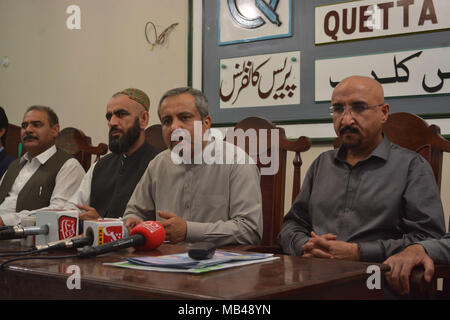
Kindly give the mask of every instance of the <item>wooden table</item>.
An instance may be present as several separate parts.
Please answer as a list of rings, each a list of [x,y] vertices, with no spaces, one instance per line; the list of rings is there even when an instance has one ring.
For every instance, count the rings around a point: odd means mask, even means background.
[[[156,250],[148,252],[139,252],[129,249],[86,259],[77,258],[52,260],[29,260],[13,262],[0,271],[0,299],[190,299],[217,299],[222,300],[259,299],[383,299],[383,290],[368,290],[366,282],[371,274],[367,274],[368,263],[319,259],[306,259],[278,254],[279,259],[273,261],[206,273],[198,275],[134,270],[108,266],[102,263],[122,261],[127,256],[159,255],[186,252],[186,247],[164,244]],[[68,290],[67,281],[71,273],[66,272],[71,265],[79,266],[81,273],[81,288]],[[0,251],[18,247],[11,244],[0,244]],[[64,255],[76,253],[75,251],[63,251],[48,255]],[[380,271],[385,271],[386,266],[382,265]],[[10,258],[0,258],[1,262]]]

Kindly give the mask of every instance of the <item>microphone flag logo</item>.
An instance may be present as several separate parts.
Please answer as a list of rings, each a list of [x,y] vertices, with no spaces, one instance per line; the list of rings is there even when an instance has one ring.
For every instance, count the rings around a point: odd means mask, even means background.
[[[141,246],[135,248],[138,250],[151,250],[156,248],[164,242],[165,236],[165,231],[163,226],[159,222],[153,221],[145,221],[140,223],[136,226],[130,231],[130,236],[136,234],[142,234],[145,238],[145,244]]]
[[[105,227],[100,227],[99,230],[99,238],[100,240],[100,230],[102,231],[103,237],[102,243],[99,242],[99,244],[107,243],[119,240],[123,238],[123,227],[121,226],[109,226]]]
[[[59,217],[58,221],[59,231],[59,240],[67,239],[68,238],[75,237],[76,235],[77,218],[76,217],[66,216],[62,215],[64,216]]]
[[[144,221],[146,222],[142,223],[142,227],[146,228],[148,230],[152,233],[157,232],[159,229],[163,228],[160,223],[153,221]]]

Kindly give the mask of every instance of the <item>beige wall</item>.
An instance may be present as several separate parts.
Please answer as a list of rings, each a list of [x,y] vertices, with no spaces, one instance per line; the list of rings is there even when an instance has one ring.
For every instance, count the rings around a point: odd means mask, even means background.
[[[152,124],[157,122],[156,106],[160,97],[166,90],[174,87],[187,85],[188,1],[174,0],[76,0],[0,0],[0,57],[9,56],[10,64],[9,68],[0,68],[0,104],[6,111],[11,123],[19,124],[27,107],[34,104],[48,105],[56,111],[60,119],[61,128],[72,126],[79,128],[92,138],[94,144],[107,141],[106,104],[110,96],[119,90],[129,87],[136,87],[142,89],[150,96],[151,104],[150,120]],[[152,21],[157,27],[158,33],[176,21],[180,24],[169,34],[166,44],[151,51],[144,34],[144,28],[147,21]],[[66,21],[70,14],[66,14],[66,8],[74,3],[81,8],[81,30],[67,30]],[[149,31],[149,36],[153,37],[153,31]]]

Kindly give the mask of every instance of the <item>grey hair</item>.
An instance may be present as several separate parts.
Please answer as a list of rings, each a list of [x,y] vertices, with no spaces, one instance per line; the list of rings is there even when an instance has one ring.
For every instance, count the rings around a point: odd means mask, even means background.
[[[177,96],[184,93],[188,93],[192,95],[195,99],[195,104],[198,111],[202,120],[209,115],[209,110],[208,101],[205,95],[199,90],[189,87],[179,87],[181,88],[176,88],[169,90],[164,94],[160,100],[158,107],[158,115],[161,121],[160,111],[162,102],[168,97]]]
[[[31,111],[36,110],[44,112],[46,112],[48,116],[49,124],[52,127],[59,123],[59,121],[58,117],[52,108],[51,108],[47,106],[37,105],[33,105],[28,108],[25,113],[26,114]]]

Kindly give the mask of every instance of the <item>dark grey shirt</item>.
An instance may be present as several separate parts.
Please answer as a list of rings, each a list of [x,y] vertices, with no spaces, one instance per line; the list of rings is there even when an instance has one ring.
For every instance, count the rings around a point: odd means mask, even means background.
[[[342,148],[322,153],[312,164],[305,177],[301,191],[284,219],[283,227],[277,239],[284,252],[291,255],[302,255],[300,247],[309,240],[311,231],[319,235],[329,233],[337,235],[338,240],[359,243],[361,261],[382,262],[388,257],[412,243],[429,238],[441,238],[445,231],[443,210],[439,191],[430,165],[425,159],[415,152],[399,147],[384,138],[370,156],[353,167],[345,161],[345,150]]]
[[[450,231],[442,238],[438,240],[432,239],[426,240],[419,242],[425,249],[427,253],[433,261],[437,264],[450,264]]]

